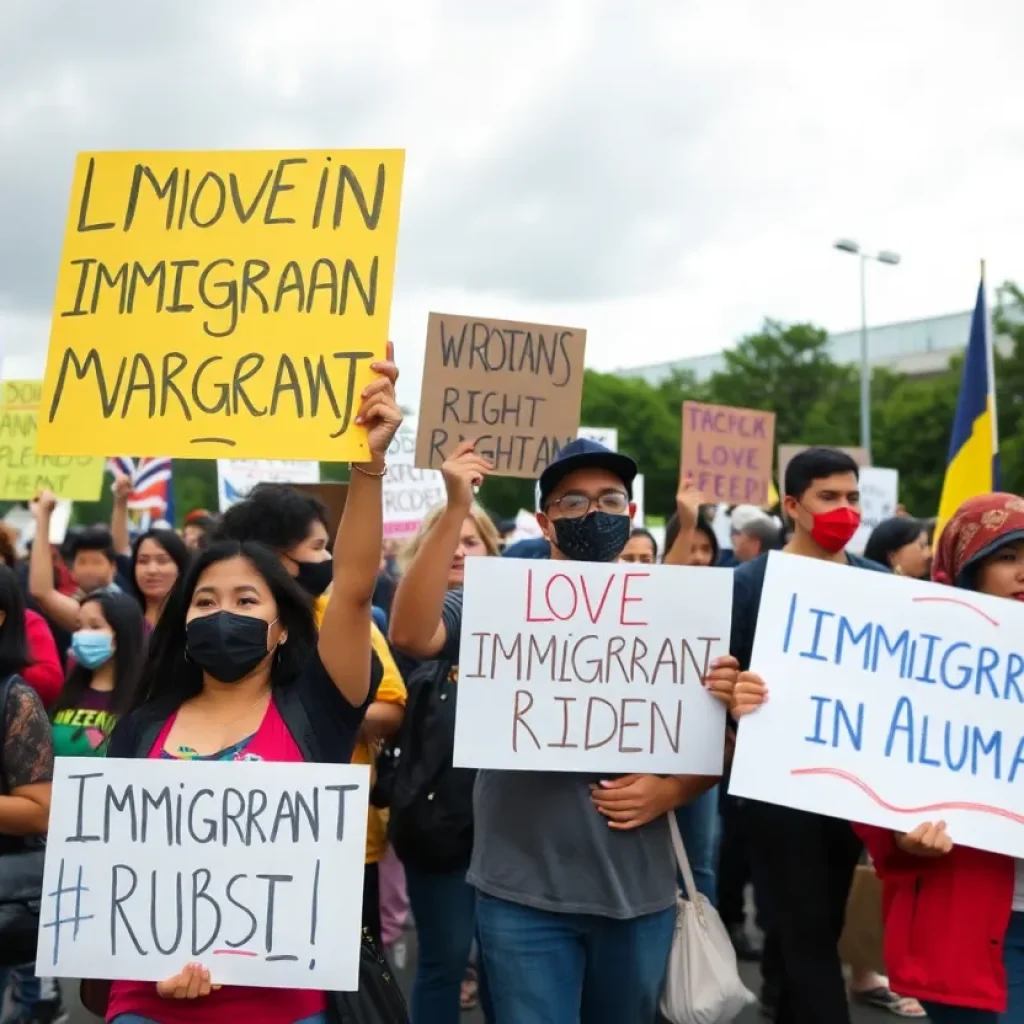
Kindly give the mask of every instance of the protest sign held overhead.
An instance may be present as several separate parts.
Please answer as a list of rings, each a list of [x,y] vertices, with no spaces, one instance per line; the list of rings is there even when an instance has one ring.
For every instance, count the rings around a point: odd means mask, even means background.
[[[32,500],[43,490],[50,490],[61,500],[95,501],[99,498],[102,487],[105,459],[101,457],[66,455],[39,455],[37,449],[37,439],[42,383],[34,380],[9,380],[3,382],[0,400],[0,500],[9,501]]]
[[[320,464],[315,461],[289,460],[249,460],[219,459],[217,464],[219,509],[223,512],[232,505],[242,500],[259,483],[297,484],[318,483],[320,479]]]
[[[696,488],[707,496],[708,501],[766,506],[771,483],[774,442],[775,413],[686,401],[683,405],[681,475],[692,477]]]
[[[248,761],[183,763],[163,760],[109,760],[63,757],[56,761],[36,968],[40,976],[156,981],[174,976],[190,962],[203,962],[214,984],[347,991],[358,987],[362,882],[370,770],[365,766]]]
[[[385,476],[383,482],[383,528],[385,538],[401,539],[413,536],[430,510],[446,501],[446,491],[442,474],[437,470],[415,468],[415,458],[417,427],[416,417],[406,417],[393,440],[387,455]]]
[[[906,832],[926,821],[945,820],[956,843],[1024,857],[1024,815],[1019,794],[1024,775],[1024,605],[918,580],[774,552],[769,557],[751,664],[770,689],[771,702],[742,720],[731,776],[731,794]]]
[[[353,424],[362,390],[372,378],[370,363],[385,356],[393,281],[404,155],[401,150],[358,151],[90,153],[78,156],[57,287],[40,420],[40,452],[96,456],[123,449],[126,435],[137,454],[193,458],[303,458],[317,460],[364,459],[367,451],[365,430]]]
[[[578,433],[582,392],[586,334],[585,330],[432,313],[429,318],[427,345],[420,406],[415,466],[437,470],[460,441],[471,438],[478,440],[477,450],[495,463],[494,475],[535,479]]]
[[[728,653],[732,597],[731,571],[720,569],[508,559],[467,558],[454,759],[456,766],[516,770],[720,774],[723,766],[724,709],[701,685],[714,659]]]

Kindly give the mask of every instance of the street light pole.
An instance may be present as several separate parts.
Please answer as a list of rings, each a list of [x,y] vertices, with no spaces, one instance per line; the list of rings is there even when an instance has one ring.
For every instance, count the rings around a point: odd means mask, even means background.
[[[864,251],[858,243],[849,239],[841,239],[834,244],[834,248],[857,256],[859,260],[860,281],[861,329],[860,360],[860,426],[861,446],[864,450],[870,464],[871,452],[870,368],[866,292],[866,266],[869,259],[889,265],[898,265],[902,257],[888,249],[873,253]]]

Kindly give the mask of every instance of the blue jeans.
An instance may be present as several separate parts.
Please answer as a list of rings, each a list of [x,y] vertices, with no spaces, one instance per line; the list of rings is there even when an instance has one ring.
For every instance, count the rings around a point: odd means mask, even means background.
[[[5,994],[9,991],[10,997],[11,1015],[4,1018],[4,1024],[19,1024],[32,1018],[35,1006],[41,997],[40,979],[36,977],[34,963],[16,968],[0,969],[0,1012],[2,1012]]]
[[[161,1024],[153,1019],[133,1014],[119,1014],[111,1024]],[[328,1019],[325,1013],[319,1013],[295,1022],[295,1024],[328,1024]]]
[[[494,1011],[494,1024],[648,1024],[655,1020],[674,930],[675,908],[627,921],[542,911],[479,893],[477,905],[478,933]]]
[[[933,1024],[1024,1024],[1024,911],[1011,914],[1011,919],[1004,941],[1004,963],[1006,971],[1008,988],[1008,1005],[1005,1013],[999,1014],[993,1012],[922,1001]]]
[[[446,873],[427,873],[405,866],[408,897],[418,939],[418,956],[411,1000],[411,1017],[413,1024],[456,1024],[460,1019],[460,991],[469,960],[476,927],[476,890],[465,881],[465,869]],[[480,1003],[489,1019],[485,973],[481,964],[477,972]]]
[[[713,905],[717,903],[717,868],[719,829],[719,795],[717,785],[687,805],[678,808],[675,813],[697,888]]]

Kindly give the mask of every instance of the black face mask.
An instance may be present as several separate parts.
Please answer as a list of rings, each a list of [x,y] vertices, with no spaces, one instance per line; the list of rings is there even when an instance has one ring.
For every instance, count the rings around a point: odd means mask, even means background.
[[[196,664],[216,680],[226,683],[236,683],[253,671],[268,655],[268,638],[270,623],[260,618],[223,611],[217,612],[192,619],[186,626],[187,653]]]
[[[298,567],[296,579],[299,585],[314,598],[319,597],[327,590],[333,579],[333,563],[332,559],[316,562],[293,559]]]
[[[570,560],[594,562],[610,562],[617,558],[628,542],[633,524],[628,515],[617,515],[594,511],[583,517],[574,519],[563,518],[552,520],[557,548]]]

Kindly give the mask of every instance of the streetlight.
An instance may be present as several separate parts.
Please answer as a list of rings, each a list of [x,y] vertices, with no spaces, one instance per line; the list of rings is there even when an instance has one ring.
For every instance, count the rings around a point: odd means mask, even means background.
[[[847,238],[843,238],[834,243],[834,248],[859,257],[860,265],[861,335],[860,368],[860,419],[861,445],[870,460],[871,450],[870,387],[870,377],[866,299],[866,264],[868,260],[874,260],[881,263],[896,266],[902,261],[900,255],[890,250],[882,250],[874,253],[863,250],[857,242]]]

